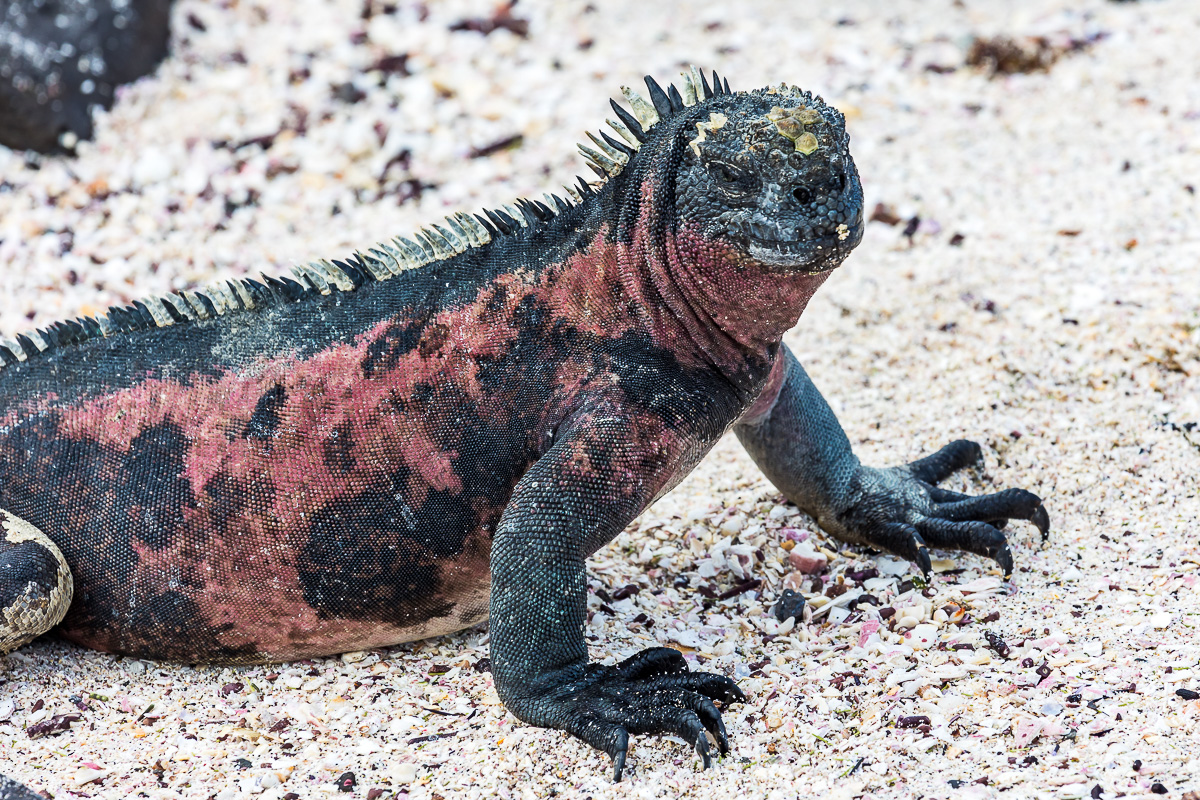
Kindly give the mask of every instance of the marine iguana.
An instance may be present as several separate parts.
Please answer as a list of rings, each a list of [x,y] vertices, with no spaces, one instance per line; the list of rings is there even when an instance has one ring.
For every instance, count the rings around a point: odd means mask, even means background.
[[[981,458],[979,445],[960,440],[905,466],[879,470],[861,465],[829,406],[782,341],[816,290],[862,239],[863,195],[841,113],[814,95],[786,85],[738,93],[693,69],[678,88],[646,79],[649,99],[624,87],[630,110],[612,100],[614,137],[604,132],[580,148],[603,179],[596,187],[581,180],[571,202],[554,195],[447,222],[337,261],[306,264],[290,279],[242,280],[113,308],[105,318],[61,322],[0,344],[0,652],[50,630],[85,647],[152,659],[239,663],[289,660],[381,646],[456,631],[489,619],[494,685],[508,710],[530,724],[565,730],[610,755],[619,781],[630,734],[675,733],[693,743],[707,768],[712,734],[722,754],[729,746],[718,705],[745,699],[732,679],[690,669],[679,651],[652,647],[611,667],[591,662],[585,640],[586,560],[685,476],[731,427],[769,480],[835,538],[900,554],[929,571],[928,546],[978,553],[1011,573],[1013,560],[1002,529],[1010,518],[1033,521],[1045,536],[1049,519],[1039,497],[1017,488],[974,498],[936,487],[942,477]]]

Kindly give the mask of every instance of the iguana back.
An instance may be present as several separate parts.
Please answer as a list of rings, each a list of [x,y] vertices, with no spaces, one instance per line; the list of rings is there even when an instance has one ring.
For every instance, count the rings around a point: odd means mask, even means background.
[[[209,290],[223,308],[199,295],[154,300],[110,312],[107,323],[127,328],[96,337],[62,324],[40,333],[46,352],[24,337],[24,359],[0,370],[0,508],[49,532],[74,570],[76,600],[58,631],[68,639],[99,649],[156,658],[242,661],[295,658],[393,643],[461,629],[487,617],[489,538],[516,482],[549,442],[549,435],[588,384],[604,377],[638,333],[616,338],[578,327],[578,298],[549,290],[583,259],[579,244],[593,239],[586,213],[602,199],[593,194],[580,206],[528,206],[519,223],[501,212],[473,223],[480,243],[457,254],[440,247],[427,264],[395,247],[369,256],[299,271],[305,282],[237,282]],[[614,315],[598,310],[593,320],[611,322]]]

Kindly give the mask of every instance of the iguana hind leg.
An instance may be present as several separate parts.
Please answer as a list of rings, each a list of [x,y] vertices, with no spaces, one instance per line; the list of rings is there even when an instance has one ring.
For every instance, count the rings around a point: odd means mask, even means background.
[[[14,650],[48,631],[61,621],[71,603],[73,595],[73,579],[69,568],[60,550],[42,531],[24,520],[0,509],[0,654]]]

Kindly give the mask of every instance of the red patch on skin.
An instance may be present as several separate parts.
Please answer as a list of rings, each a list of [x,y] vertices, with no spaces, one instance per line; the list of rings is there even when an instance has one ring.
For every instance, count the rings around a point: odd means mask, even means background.
[[[745,348],[762,351],[782,338],[783,334],[796,324],[816,290],[825,282],[831,272],[812,274],[788,273],[744,257],[730,244],[723,241],[706,239],[696,230],[684,227],[668,245],[668,257],[672,264],[672,274],[692,306],[712,320],[718,328]]]
[[[637,299],[640,295],[630,293],[623,280],[621,258],[628,258],[628,248],[609,239],[610,229],[604,224],[587,246],[562,265],[552,265],[543,273],[538,292],[539,299],[558,316],[569,319],[577,330],[612,339],[619,338],[630,330],[644,330],[649,317],[641,307],[628,301]]]

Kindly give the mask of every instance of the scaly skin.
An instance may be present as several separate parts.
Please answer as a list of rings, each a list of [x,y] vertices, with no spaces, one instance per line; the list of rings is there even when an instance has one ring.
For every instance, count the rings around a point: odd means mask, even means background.
[[[528,205],[529,224],[494,216],[491,241],[375,281],[369,259],[334,272],[353,291],[250,287],[258,308],[164,326],[148,322],[149,309],[111,313],[107,338],[81,328],[50,331],[43,338],[64,340],[40,354],[24,339],[24,360],[0,368],[0,509],[49,535],[74,573],[75,598],[57,631],[72,642],[111,652],[188,662],[286,660],[385,645],[461,629],[490,617],[493,675],[505,706],[529,723],[564,729],[610,754],[619,780],[630,734],[671,732],[686,737],[709,764],[708,731],[728,749],[718,706],[744,697],[726,676],[691,672],[678,652],[655,647],[610,668],[589,663],[585,639],[585,560],[686,475],[731,426],[773,483],[835,536],[902,554],[929,568],[925,543],[989,555],[1011,570],[1011,554],[996,524],[1013,517],[1048,524],[1039,499],[1019,489],[977,499],[951,494],[932,485],[979,452],[959,442],[928,460],[889,472],[860,466],[833,414],[781,340],[822,282],[862,238],[862,194],[841,115],[817,98],[788,87],[748,93],[711,92],[698,78],[684,85],[689,104],[647,80],[655,110],[636,105],[641,121],[619,109],[638,151],[614,144],[596,158],[612,177],[596,192],[554,215]],[[0,610],[24,591],[58,585],[52,559],[20,557],[0,549]],[[39,632],[0,625],[10,643]]]

